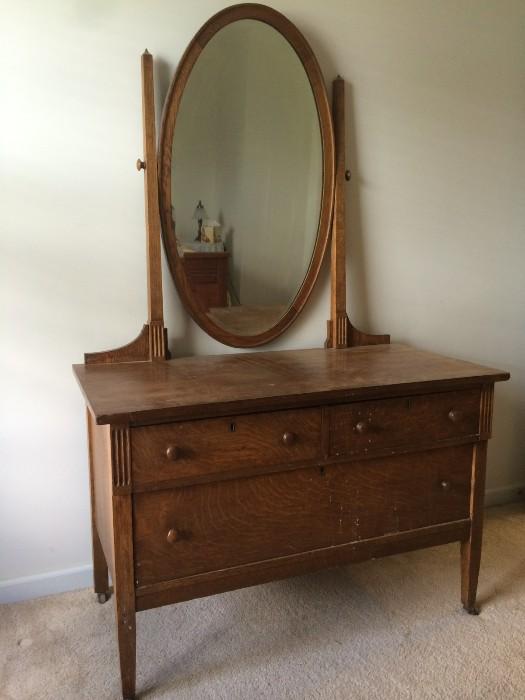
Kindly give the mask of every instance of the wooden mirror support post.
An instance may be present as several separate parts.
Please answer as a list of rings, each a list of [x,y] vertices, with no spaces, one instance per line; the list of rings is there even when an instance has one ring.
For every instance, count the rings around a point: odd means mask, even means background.
[[[335,143],[335,183],[332,225],[331,258],[331,317],[327,324],[327,339],[325,344],[326,348],[345,348],[355,346],[367,345],[388,344],[390,340],[390,335],[377,335],[365,333],[354,327],[348,318],[346,306],[346,272],[345,225],[345,185],[350,173],[346,170],[345,159],[345,127],[345,98],[344,81],[339,75],[333,82],[333,119]]]
[[[143,138],[145,161],[137,159],[137,169],[145,172],[144,185],[147,253],[148,322],[144,325],[139,335],[127,345],[111,350],[85,354],[84,359],[86,364],[164,360],[169,358],[167,342],[167,331],[164,326],[163,313],[161,258],[161,231],[158,194],[157,163],[153,71],[153,57],[147,50],[141,55],[142,83]]]
[[[97,425],[97,419],[87,407],[92,525],[92,544],[94,589],[101,604],[110,598],[109,575],[110,571],[115,595],[115,610],[122,679],[123,698],[134,698],[136,657],[135,625],[136,608],[133,569],[131,463],[131,445],[129,425],[124,421],[109,427]],[[164,328],[160,236],[160,215],[159,211],[152,55],[146,50],[141,57],[144,160],[137,160],[137,170],[145,170],[145,210],[147,255],[148,320],[135,340],[124,346],[111,350],[85,354],[85,365],[121,363],[147,363],[169,359],[166,327]],[[104,470],[107,466],[111,475],[108,479]],[[105,462],[104,454],[109,456]]]

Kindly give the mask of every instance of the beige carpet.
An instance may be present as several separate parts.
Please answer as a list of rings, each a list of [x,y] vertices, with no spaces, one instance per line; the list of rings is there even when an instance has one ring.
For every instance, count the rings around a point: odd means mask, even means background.
[[[520,504],[487,510],[485,544],[479,590],[482,616],[472,617],[460,610],[458,544],[383,559],[141,613],[138,617],[138,688],[143,698],[189,700],[317,699],[321,700],[460,699],[525,699],[525,506]],[[119,698],[118,666],[113,624],[113,601],[99,606],[90,590],[0,607],[0,699],[5,700],[111,700]]]

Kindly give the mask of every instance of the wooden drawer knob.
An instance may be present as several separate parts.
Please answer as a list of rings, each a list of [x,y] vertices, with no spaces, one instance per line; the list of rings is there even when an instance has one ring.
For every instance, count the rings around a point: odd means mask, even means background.
[[[176,446],[172,445],[170,445],[166,450],[166,455],[168,459],[172,461],[176,461],[180,456],[180,451]]]
[[[282,436],[282,443],[287,446],[293,445],[296,440],[296,435],[292,432],[290,432],[286,431]]]
[[[443,480],[440,485],[443,491],[449,491],[451,487],[451,482],[447,480]]]
[[[460,420],[461,416],[461,412],[457,410],[453,409],[451,410],[450,410],[448,414],[448,418],[454,423],[456,423]]]
[[[364,434],[367,430],[367,423],[363,421],[359,421],[355,426],[355,430],[360,434]]]
[[[178,540],[179,538],[179,534],[177,530],[175,529],[170,529],[167,534],[167,538],[166,538],[168,543],[172,544]]]

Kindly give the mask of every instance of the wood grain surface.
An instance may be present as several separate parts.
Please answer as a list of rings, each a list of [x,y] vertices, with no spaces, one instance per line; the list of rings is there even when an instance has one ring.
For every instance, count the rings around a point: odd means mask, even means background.
[[[361,454],[388,447],[394,448],[403,445],[417,446],[423,443],[436,442],[458,438],[469,438],[476,439],[480,430],[480,389],[472,389],[405,398],[398,398],[361,402],[329,408],[330,442],[330,456]]]
[[[479,614],[479,609],[476,604],[476,599],[478,580],[481,558],[483,523],[484,512],[483,507],[485,495],[486,462],[487,452],[487,442],[485,441],[474,446],[472,465],[470,499],[470,510],[471,526],[469,537],[461,543],[461,597],[464,608],[471,614]]]
[[[229,252],[185,252],[181,258],[182,268],[196,303],[205,312],[214,307],[227,307],[228,301],[228,280]]]
[[[508,379],[510,375],[505,372],[415,349],[405,345],[393,344],[333,350],[320,349],[248,353],[176,359],[161,363],[137,363],[110,365],[74,365],[74,371],[98,425],[118,421],[135,425],[265,410],[332,403],[387,396],[440,391]]]
[[[347,295],[346,274],[346,193],[350,172],[346,168],[346,129],[345,106],[345,82],[339,75],[332,83],[332,107],[335,147],[335,178],[331,244],[331,314],[327,324],[327,338],[325,346],[331,348],[340,348],[364,345],[385,344],[390,342],[390,336],[368,334],[360,331],[352,325],[347,315],[346,302]]]
[[[220,570],[162,582],[137,588],[136,595],[136,610],[143,610],[200,597],[298,575],[329,567],[333,567],[422,548],[463,540],[467,537],[470,530],[470,519],[460,520],[396,533],[392,533],[373,538],[302,552],[297,554],[274,558]]]
[[[160,483],[175,478],[217,473],[236,466],[249,467],[253,466],[294,464],[300,461],[313,460],[321,456],[321,409],[303,409],[296,411],[285,411],[174,423],[157,426],[140,427],[132,429],[132,473],[134,487]]]
[[[469,514],[469,494],[473,446],[467,445],[370,461],[311,468],[134,495],[134,542],[136,581],[141,585],[305,551],[466,518]]]

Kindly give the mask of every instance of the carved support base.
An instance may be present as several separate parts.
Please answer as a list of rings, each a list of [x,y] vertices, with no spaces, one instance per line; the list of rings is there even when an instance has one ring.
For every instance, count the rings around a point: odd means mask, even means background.
[[[167,332],[162,323],[153,322],[144,325],[139,335],[132,341],[128,344],[115,349],[85,354],[84,359],[85,364],[94,364],[124,362],[131,362],[161,360],[169,359],[169,354],[167,342]]]
[[[353,326],[349,320],[346,312],[337,315],[335,320],[327,320],[327,339],[325,343],[325,348],[343,348],[367,345],[384,344],[390,343],[390,337],[387,333],[381,335],[364,333]]]

